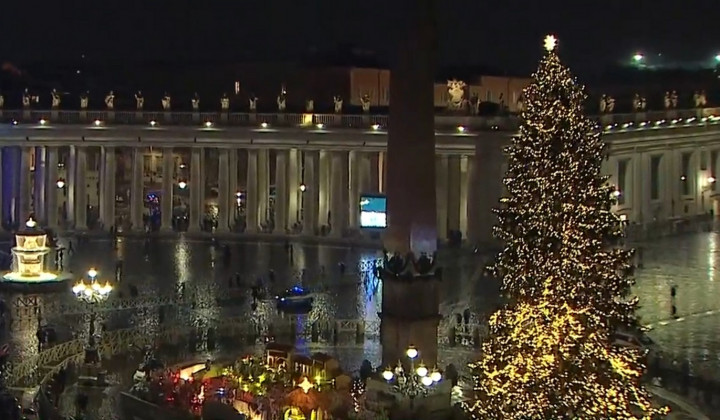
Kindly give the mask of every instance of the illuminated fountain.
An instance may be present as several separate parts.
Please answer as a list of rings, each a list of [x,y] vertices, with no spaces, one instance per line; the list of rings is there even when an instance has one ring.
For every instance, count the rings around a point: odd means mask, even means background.
[[[47,234],[42,229],[38,228],[37,224],[31,217],[26,223],[24,229],[16,233],[16,246],[12,248],[12,271],[4,274],[1,279],[5,282],[32,284],[53,283],[67,279],[67,277],[58,274],[51,271],[46,256],[50,253],[51,248],[47,246]]]

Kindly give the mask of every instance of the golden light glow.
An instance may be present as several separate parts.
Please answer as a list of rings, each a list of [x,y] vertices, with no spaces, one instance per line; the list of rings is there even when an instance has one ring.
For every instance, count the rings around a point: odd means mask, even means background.
[[[303,390],[303,392],[307,394],[309,390],[315,387],[315,385],[310,382],[307,377],[304,377],[302,381],[297,385],[299,388]]]
[[[547,35],[544,40],[544,48],[549,52],[555,50],[557,46],[557,38],[553,35]]]
[[[470,365],[475,378],[475,397],[465,408],[473,419],[501,419],[505,420],[577,418],[586,419],[653,419],[665,414],[668,410],[652,406],[649,394],[642,388],[643,356],[638,349],[614,347],[611,336],[616,330],[638,325],[634,313],[638,298],[628,297],[633,280],[628,276],[633,252],[610,244],[617,243],[623,234],[622,221],[611,211],[620,192],[600,171],[607,149],[600,137],[602,129],[584,114],[585,93],[555,52],[543,57],[530,85],[523,92],[525,108],[521,120],[520,133],[506,150],[508,168],[503,182],[507,192],[496,212],[498,219],[494,234],[506,245],[496,260],[493,271],[502,281],[502,293],[512,303],[492,316],[489,323],[491,336],[484,342],[481,360]],[[556,37],[549,35],[545,40],[545,48],[552,53],[557,47]]]

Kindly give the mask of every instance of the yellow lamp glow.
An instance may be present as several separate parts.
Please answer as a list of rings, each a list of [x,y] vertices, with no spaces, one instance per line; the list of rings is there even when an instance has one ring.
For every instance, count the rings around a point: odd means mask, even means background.
[[[297,385],[300,389],[302,389],[304,393],[308,393],[310,389],[315,387],[315,385],[310,382],[309,382],[307,377],[304,377],[302,381]]]

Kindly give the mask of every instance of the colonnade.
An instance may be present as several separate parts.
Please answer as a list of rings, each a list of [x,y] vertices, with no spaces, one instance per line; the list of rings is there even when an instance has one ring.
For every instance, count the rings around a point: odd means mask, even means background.
[[[31,215],[52,229],[109,229],[113,226],[136,230],[146,229],[151,206],[158,215],[157,227],[162,230],[208,230],[205,217],[212,213],[216,232],[232,232],[346,236],[360,233],[359,201],[362,194],[383,194],[385,189],[386,164],[384,151],[243,148],[72,146],[21,146],[3,147],[0,162],[0,183],[2,190],[0,217],[5,228],[18,227]],[[720,146],[720,142],[687,148],[615,150],[605,163],[604,171],[618,190],[618,203],[613,209],[629,222],[643,224],[703,214],[718,213]],[[436,161],[437,225],[439,238],[468,239],[473,243],[487,241],[496,221],[492,211],[502,190],[501,181],[504,165],[501,147],[478,147],[475,154],[437,154]],[[183,217],[185,227],[179,228],[176,218]]]
[[[0,211],[4,224],[18,226],[31,215],[51,229],[108,229],[112,226],[135,230],[145,230],[152,195],[157,197],[155,204],[161,230],[178,229],[176,208],[182,209],[188,232],[208,228],[204,223],[207,214],[213,214],[214,230],[221,233],[230,232],[324,235],[342,237],[360,233],[359,203],[362,194],[384,194],[386,161],[384,151],[243,148],[74,146],[67,146],[25,146],[3,147],[1,165],[3,201]],[[438,236],[443,239],[453,235],[466,237],[473,222],[469,204],[475,156],[459,155],[437,155]],[[499,179],[499,172],[492,177]]]
[[[671,149],[660,150],[656,149],[644,150],[618,151],[612,154],[605,163],[604,172],[610,176],[610,182],[616,186],[618,201],[613,210],[629,223],[646,224],[669,220],[678,220],[699,215],[718,214],[720,194],[718,183],[720,163],[720,142],[703,145],[692,145]]]

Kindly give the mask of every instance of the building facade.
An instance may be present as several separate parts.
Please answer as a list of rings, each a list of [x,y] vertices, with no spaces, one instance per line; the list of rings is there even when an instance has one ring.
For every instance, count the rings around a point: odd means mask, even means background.
[[[359,199],[362,194],[384,194],[387,182],[386,131],[372,120],[352,119],[348,121],[317,115],[310,126],[298,126],[302,115],[293,120],[265,118],[245,121],[245,125],[200,124],[172,125],[151,119],[147,124],[122,125],[110,123],[138,117],[135,112],[124,115],[119,112],[82,124],[53,123],[52,114],[39,123],[5,126],[0,133],[1,150],[2,219],[6,225],[17,225],[32,214],[50,227],[82,230],[118,228],[140,230],[148,227],[171,230],[320,235],[340,238],[364,234],[359,227]],[[611,151],[604,167],[619,195],[615,210],[630,223],[647,224],[716,212],[720,193],[715,182],[720,162],[720,127],[712,109],[685,113],[711,116],[668,119],[668,114],[654,117],[663,124],[607,124],[604,135]],[[502,193],[501,179],[506,164],[501,150],[509,141],[513,132],[481,129],[499,121],[483,122],[477,117],[452,118],[468,125],[452,125],[443,117],[436,117],[436,155],[436,188],[438,237],[458,235],[476,244],[487,240],[495,220],[491,211]],[[612,116],[620,121],[629,116]]]

